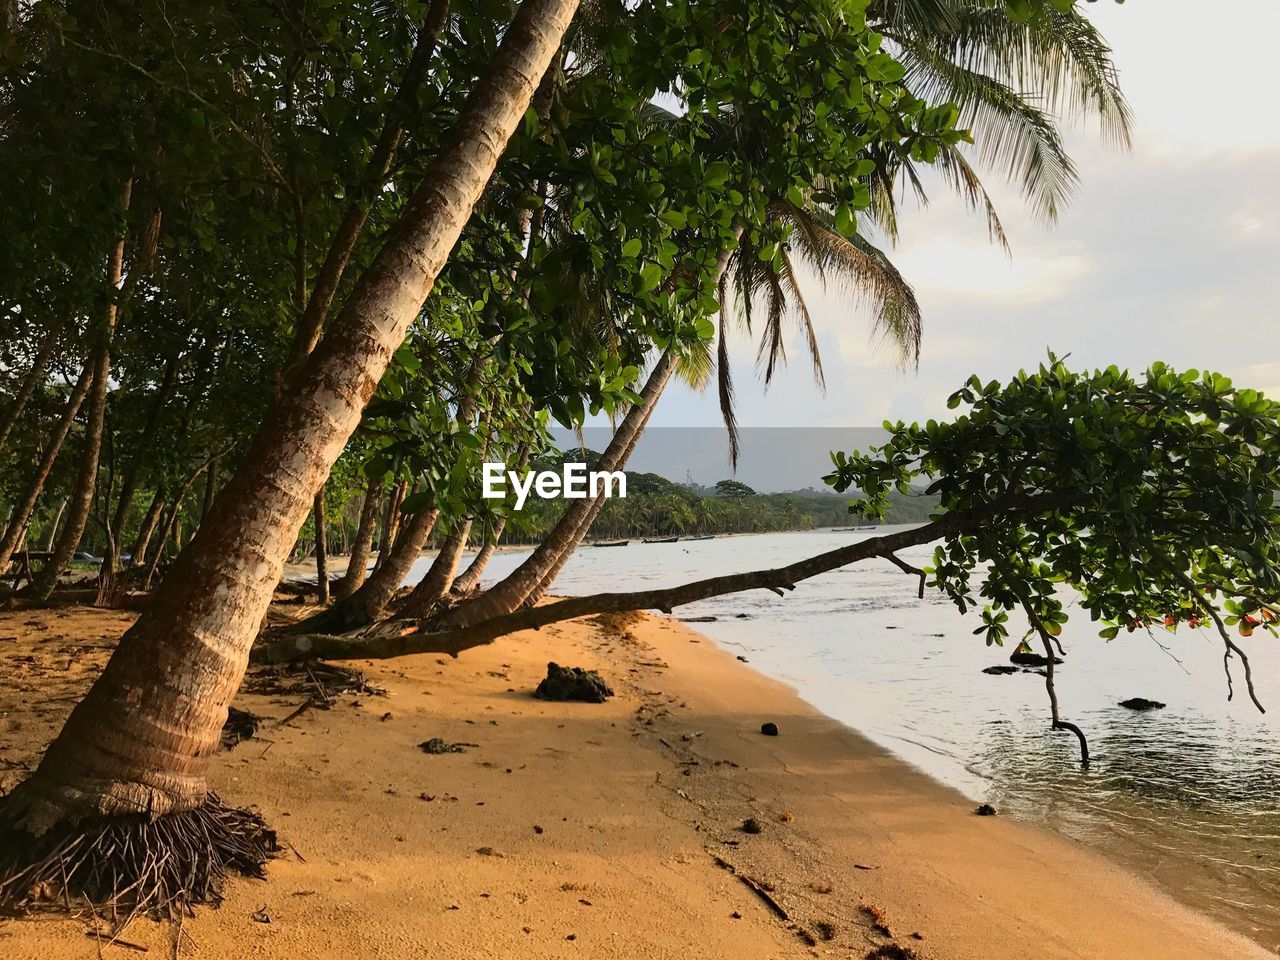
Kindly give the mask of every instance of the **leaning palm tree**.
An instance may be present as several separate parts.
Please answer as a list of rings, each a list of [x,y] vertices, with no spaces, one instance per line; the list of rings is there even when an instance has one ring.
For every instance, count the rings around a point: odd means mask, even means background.
[[[1105,138],[1122,147],[1129,144],[1131,116],[1106,42],[1083,13],[1049,10],[1023,23],[1011,20],[996,0],[876,0],[867,13],[907,70],[907,84],[927,102],[957,104],[959,125],[973,132],[973,147],[943,147],[934,164],[945,183],[985,216],[991,239],[1007,249],[1007,239],[997,211],[977,171],[977,165],[995,168],[1017,183],[1035,213],[1052,223],[1070,198],[1079,178],[1062,141],[1061,124],[1096,116]],[[871,311],[872,329],[904,368],[917,364],[924,325],[912,288],[882,248],[861,232],[849,238],[836,229],[833,213],[814,193],[806,197],[771,197],[767,209],[772,220],[788,231],[789,241],[777,258],[762,258],[751,235],[744,232],[718,274],[722,305],[733,303],[742,325],[759,338],[758,361],[766,387],[785,360],[786,321],[797,320],[819,384],[824,384],[821,357],[803,289],[801,264],[822,283],[839,287],[853,312]],[[499,584],[448,612],[440,622],[447,627],[466,626],[538,601],[585,537],[604,504],[604,499],[575,501],[532,555]],[[892,244],[899,236],[896,188],[907,185],[923,204],[929,200],[917,165],[897,152],[872,155],[876,167],[868,176],[873,224]],[[643,402],[627,414],[606,451],[605,469],[623,469],[677,363],[666,354],[654,366],[642,394]],[[732,460],[736,464],[738,439],[728,347],[730,328],[722,316],[717,335],[717,388]],[[719,117],[720,149],[746,161],[769,150],[768,141],[741,129],[729,111]],[[654,125],[681,123],[681,117],[652,103],[646,113]],[[763,311],[763,323],[756,329],[752,319]]]

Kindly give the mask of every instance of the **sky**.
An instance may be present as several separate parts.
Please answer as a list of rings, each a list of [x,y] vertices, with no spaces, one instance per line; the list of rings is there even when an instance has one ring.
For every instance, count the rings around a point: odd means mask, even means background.
[[[1054,227],[1043,226],[995,171],[984,173],[1011,239],[1011,258],[989,243],[983,220],[937,189],[927,211],[907,206],[893,259],[915,288],[924,313],[925,337],[918,370],[902,371],[868,339],[868,317],[814,280],[805,290],[818,331],[828,384],[825,394],[815,386],[797,330],[788,347],[793,360],[766,392],[754,372],[754,346],[740,333],[732,350],[740,423],[747,427],[858,427],[947,416],[946,399],[971,373],[1001,379],[1043,360],[1050,349],[1079,366],[1122,365],[1139,371],[1154,361],[1223,372],[1238,382],[1280,396],[1280,95],[1273,49],[1280,32],[1280,4],[1268,0],[1133,0],[1121,5],[1105,0],[1083,7],[1109,40],[1136,119],[1134,150],[1126,154],[1104,145],[1095,126],[1072,131],[1068,140],[1082,180],[1075,199]],[[721,423],[714,388],[702,396],[674,383],[659,402],[651,427],[710,427]]]

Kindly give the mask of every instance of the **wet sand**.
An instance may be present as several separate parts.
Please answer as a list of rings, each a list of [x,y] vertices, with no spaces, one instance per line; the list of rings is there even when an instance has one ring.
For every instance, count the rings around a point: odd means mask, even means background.
[[[221,910],[200,910],[180,931],[141,921],[122,936],[153,956],[297,958],[528,957],[726,958],[835,957],[1010,958],[1261,958],[1275,955],[1170,899],[1145,880],[1046,830],[974,813],[971,804],[805,704],[793,693],[671,619],[644,616],[632,622],[578,622],[515,635],[455,660],[425,656],[356,664],[387,696],[344,695],[281,724],[308,698],[304,692],[243,693],[236,705],[265,718],[256,737],[220,754],[211,780],[224,799],[262,811],[287,845],[265,881],[236,880]],[[129,621],[129,613],[71,609],[0,613],[0,789],[7,789],[34,763]],[[0,955],[25,960],[99,956],[90,918],[0,921]],[[599,669],[618,694],[604,705],[544,703],[529,695],[552,660]],[[461,753],[428,756],[416,745],[432,737],[470,745]],[[102,946],[102,956],[143,955],[127,946]],[[781,728],[776,739],[759,733],[766,720]],[[760,833],[740,829],[751,817]]]

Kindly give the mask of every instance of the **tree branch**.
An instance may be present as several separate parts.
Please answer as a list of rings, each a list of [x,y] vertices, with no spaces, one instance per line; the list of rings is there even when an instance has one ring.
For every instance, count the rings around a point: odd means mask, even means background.
[[[945,535],[980,529],[982,523],[995,514],[1013,508],[1037,509],[1061,503],[1061,495],[1005,496],[969,510],[950,513],[923,526],[868,539],[779,568],[714,577],[667,589],[575,597],[521,610],[458,629],[432,632],[413,628],[410,621],[403,624],[405,632],[374,637],[304,634],[271,640],[254,648],[254,662],[282,662],[309,659],[383,659],[419,653],[444,653],[455,657],[464,650],[489,643],[501,636],[524,629],[537,629],[552,623],[600,613],[647,609],[669,612],[675,607],[722,595],[756,589],[769,589],[780,594],[801,581],[862,560],[931,542]]]

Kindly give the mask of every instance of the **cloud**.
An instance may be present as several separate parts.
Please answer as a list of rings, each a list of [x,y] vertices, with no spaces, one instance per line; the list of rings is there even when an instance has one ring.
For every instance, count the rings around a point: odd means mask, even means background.
[[[1059,297],[1092,268],[1087,255],[1075,253],[1011,257],[990,244],[981,244],[952,237],[940,237],[921,244],[906,247],[894,254],[894,262],[912,282],[923,301],[936,302],[945,297],[960,297],[970,302],[1017,306],[1031,306]]]

